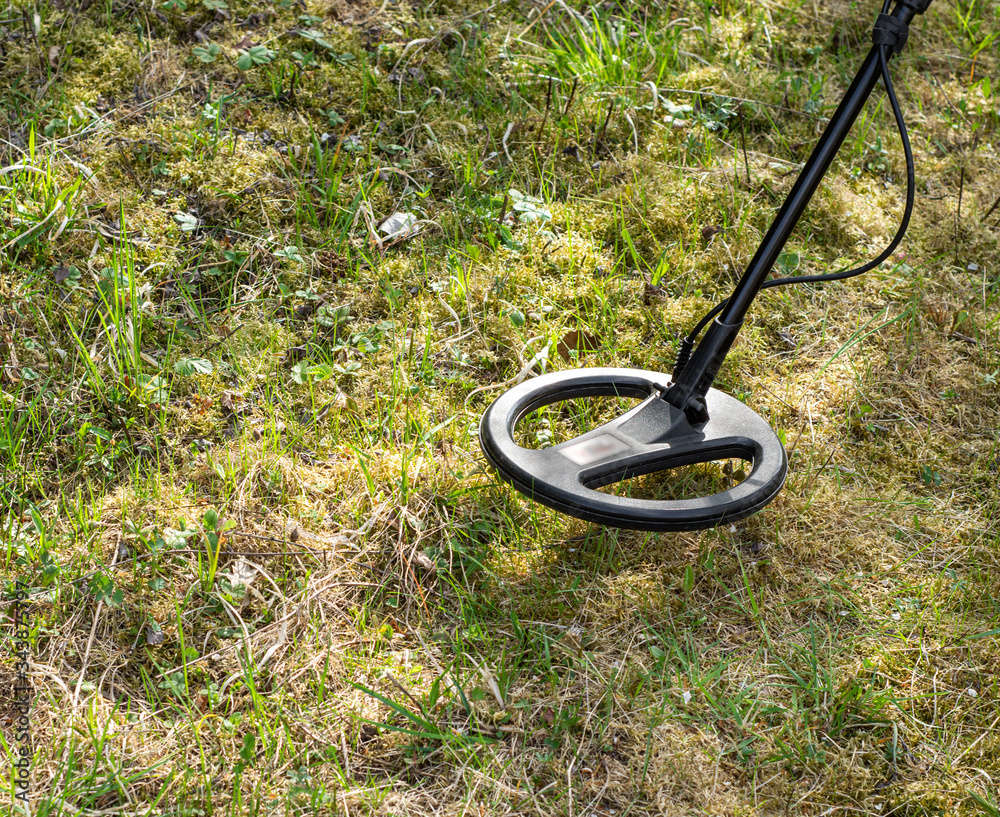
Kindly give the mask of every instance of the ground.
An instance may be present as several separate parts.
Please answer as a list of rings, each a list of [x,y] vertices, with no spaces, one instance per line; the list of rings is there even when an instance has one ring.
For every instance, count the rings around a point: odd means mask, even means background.
[[[601,528],[534,505],[491,472],[478,446],[478,421],[492,400],[520,379],[588,364],[671,371],[680,339],[734,285],[868,49],[878,5],[844,0],[672,0],[668,3],[436,2],[177,0],[17,0],[0,15],[0,463],[0,526],[8,650],[0,660],[4,804],[14,813],[53,814],[1000,815],[998,447],[1000,352],[1000,193],[997,6],[977,0],[934,0],[891,69],[916,156],[916,205],[907,238],[878,270],[846,282],[771,289],[758,298],[716,384],[766,417],[785,445],[791,470],[781,495],[756,517],[702,532],[653,534]],[[864,263],[889,244],[903,210],[906,165],[883,89],[877,89],[783,253],[775,274],[817,274]],[[534,447],[570,437],[625,406],[613,399],[553,407],[526,419],[518,439]],[[717,489],[741,478],[741,464],[728,461],[623,486],[632,493]],[[22,677],[33,688],[24,721],[14,687]],[[13,762],[31,757],[27,789]]]

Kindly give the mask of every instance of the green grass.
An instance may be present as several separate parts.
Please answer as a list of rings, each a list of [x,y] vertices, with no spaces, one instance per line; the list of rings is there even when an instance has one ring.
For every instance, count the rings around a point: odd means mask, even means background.
[[[772,290],[760,296],[718,380],[783,434],[791,466],[786,488],[765,511],[736,525],[689,535],[603,530],[529,503],[491,474],[478,448],[478,418],[517,379],[587,364],[671,371],[678,340],[737,280],[866,51],[876,6],[850,3],[457,4],[175,2],[68,4],[39,0],[0,11],[0,571],[8,594],[20,579],[32,592],[32,814],[819,814],[972,815],[997,813],[998,541],[998,137],[996,7],[987,2],[934,3],[892,68],[916,154],[918,195],[913,227],[891,265],[845,284]],[[818,273],[873,257],[896,229],[905,170],[892,119],[877,91],[781,258],[782,273]],[[518,429],[529,447],[562,442],[632,405],[606,399],[546,406]],[[606,488],[646,496],[722,489],[741,477],[734,462],[703,464]],[[0,747],[12,762],[19,750],[11,703],[0,703]],[[0,801],[18,814],[11,763],[1,764]],[[412,229],[393,235],[381,227],[393,214],[409,214]],[[15,656],[3,654],[0,679],[13,685]]]

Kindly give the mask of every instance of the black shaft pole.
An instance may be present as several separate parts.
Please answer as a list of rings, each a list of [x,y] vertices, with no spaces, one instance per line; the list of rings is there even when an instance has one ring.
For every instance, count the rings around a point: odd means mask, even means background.
[[[733,342],[752,303],[767,278],[806,207],[816,191],[880,77],[879,49],[884,46],[877,45],[872,48],[799,175],[792,189],[719,317],[708,327],[703,338],[665,397],[668,402],[684,411],[692,421],[702,421],[708,417],[704,412],[704,398]],[[896,6],[890,16],[907,25],[930,5],[930,0],[897,0]]]
[[[759,247],[719,317],[720,323],[737,324],[743,320],[751,304],[784,248],[793,230],[825,175],[880,77],[878,47],[873,47],[833,116]]]

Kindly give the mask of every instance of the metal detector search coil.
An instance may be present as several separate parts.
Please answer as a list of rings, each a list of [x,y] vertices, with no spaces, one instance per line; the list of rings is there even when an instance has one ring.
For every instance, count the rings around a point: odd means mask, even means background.
[[[891,0],[886,0],[873,31],[871,49],[731,296],[712,309],[682,342],[672,376],[650,371],[612,368],[590,368],[546,374],[508,390],[487,409],[480,424],[480,442],[486,458],[502,477],[531,499],[565,513],[606,526],[655,531],[698,530],[737,520],[758,512],[775,498],[785,482],[788,464],[783,445],[765,420],[739,401],[711,387],[743,323],[747,311],[761,289],[781,285],[841,280],[874,269],[893,254],[908,226],[913,206],[915,179],[912,151],[888,67],[890,57],[903,49],[911,20],[928,9],[931,0],[899,0],[890,14]],[[907,167],[907,197],[900,226],[890,244],[877,258],[857,268],[825,274],[767,279],[798,221],[879,79],[883,82],[899,131]],[[542,450],[528,449],[515,443],[516,425],[529,414],[545,406],[574,399],[617,396],[643,399],[641,403],[626,413],[571,440]],[[604,493],[598,489],[630,478],[734,457],[752,464],[742,482],[722,492],[679,500],[647,500]]]
[[[513,486],[538,502],[571,515],[608,526],[655,531],[697,530],[740,519],[759,511],[781,490],[788,467],[784,447],[765,421],[739,401],[711,388],[707,395],[709,422],[696,426],[660,396],[670,381],[664,375],[650,371],[608,368],[552,373],[511,389],[490,406],[482,420],[481,437],[485,457]],[[577,397],[644,397],[643,402],[625,414],[566,443],[539,450],[522,448],[513,441],[514,429],[521,418],[545,405]],[[676,500],[642,500],[600,492],[596,489],[633,477],[725,458],[737,458],[753,463],[747,478],[729,490],[694,499]]]

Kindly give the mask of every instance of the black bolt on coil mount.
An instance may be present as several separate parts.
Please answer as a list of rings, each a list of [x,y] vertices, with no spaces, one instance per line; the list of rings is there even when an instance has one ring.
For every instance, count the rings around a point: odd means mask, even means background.
[[[913,161],[903,117],[893,90],[887,62],[905,45],[910,22],[929,7],[931,0],[895,0],[885,1],[872,35],[873,45],[732,294],[708,314],[683,343],[672,376],[650,371],[614,368],[587,368],[543,375],[507,391],[488,408],[480,423],[480,442],[486,458],[502,477],[531,499],[565,513],[606,526],[655,531],[698,530],[745,518],[764,508],[779,492],[787,475],[787,460],[783,445],[765,420],[739,401],[711,387],[747,313],[760,289],[783,284],[840,280],[875,268],[893,252],[905,233],[912,210],[914,187]],[[884,85],[898,125],[907,163],[907,198],[901,225],[891,244],[879,257],[857,269],[823,275],[767,279],[791,234],[880,77]],[[644,398],[640,404],[626,413],[571,440],[545,449],[527,449],[515,443],[515,427],[529,414],[545,406],[578,398],[617,397]],[[635,477],[731,457],[752,464],[744,479],[732,488],[705,496],[676,500],[648,500],[610,494],[596,489]],[[702,340],[694,345],[707,324]]]

